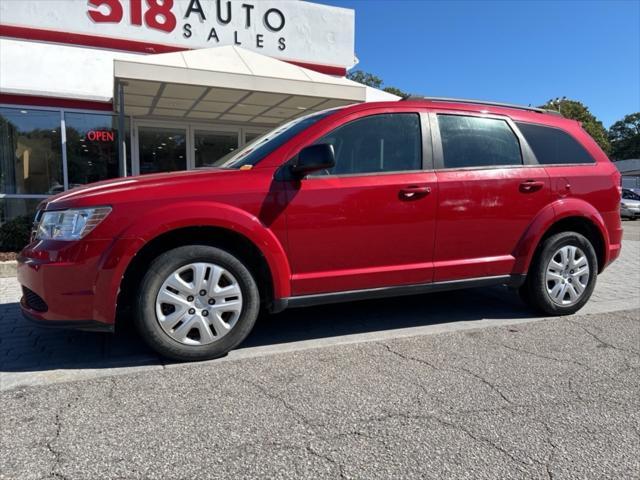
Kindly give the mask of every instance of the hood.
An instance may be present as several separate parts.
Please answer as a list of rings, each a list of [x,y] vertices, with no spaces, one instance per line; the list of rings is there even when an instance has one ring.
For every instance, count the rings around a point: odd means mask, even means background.
[[[75,188],[51,197],[43,202],[48,210],[76,207],[94,206],[105,204],[120,203],[125,200],[138,198],[147,195],[151,192],[156,195],[164,196],[176,191],[196,193],[200,190],[199,186],[211,186],[211,181],[244,173],[248,173],[249,171],[218,169],[206,169],[172,172],[126,177],[98,182]]]

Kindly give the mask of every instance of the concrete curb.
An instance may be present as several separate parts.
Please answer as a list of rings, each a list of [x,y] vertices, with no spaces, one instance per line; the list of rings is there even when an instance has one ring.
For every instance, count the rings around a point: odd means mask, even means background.
[[[17,262],[15,261],[6,261],[0,262],[0,278],[15,277],[16,275]]]

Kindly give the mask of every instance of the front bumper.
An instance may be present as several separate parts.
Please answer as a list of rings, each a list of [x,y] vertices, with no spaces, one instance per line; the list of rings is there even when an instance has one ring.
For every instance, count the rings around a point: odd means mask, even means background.
[[[96,332],[103,332],[114,333],[114,325],[95,321],[93,320],[44,320],[39,316],[33,315],[31,310],[21,301],[20,303],[23,316],[25,319],[41,327],[51,328],[50,327]]]
[[[96,288],[102,258],[112,241],[108,240],[93,240],[89,241],[71,242],[50,241],[33,243],[24,250],[18,259],[17,278],[23,289],[23,295],[20,303],[21,309],[25,317],[42,325],[72,327],[95,330],[113,330],[113,320],[109,321],[96,314],[96,308],[100,305],[102,296]]]

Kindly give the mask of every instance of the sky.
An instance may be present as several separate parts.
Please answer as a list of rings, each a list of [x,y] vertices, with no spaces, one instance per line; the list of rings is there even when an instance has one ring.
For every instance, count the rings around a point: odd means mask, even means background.
[[[640,0],[584,1],[580,0],[552,1],[506,1],[364,0],[313,0],[319,3],[355,9],[356,15],[356,54],[360,62],[355,68],[373,73],[383,79],[386,86],[395,86],[404,91],[422,95],[480,99],[539,106],[550,99],[564,96],[584,102],[595,116],[607,127],[627,114],[640,111]]]

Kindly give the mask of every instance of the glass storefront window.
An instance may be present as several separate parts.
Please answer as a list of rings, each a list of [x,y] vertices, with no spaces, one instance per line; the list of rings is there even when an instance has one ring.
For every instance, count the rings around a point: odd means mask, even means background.
[[[60,112],[29,109],[6,108],[0,107],[0,193],[7,194],[54,194],[64,190],[61,147]]]
[[[265,134],[264,133],[248,132],[246,132],[245,135],[245,143],[249,143],[261,136]]]
[[[106,114],[71,113],[65,111],[68,172],[69,189],[80,185],[121,176],[118,155],[118,117]],[[127,147],[130,142],[127,134],[129,130],[128,120],[125,124],[125,139]],[[131,163],[129,149],[127,148],[127,165],[129,172]]]
[[[42,199],[6,198],[0,198],[0,252],[15,252],[20,250],[28,243],[36,209]]]
[[[194,130],[195,167],[204,167],[211,166],[219,159],[238,148],[238,132],[218,132],[202,130]]]
[[[185,170],[187,167],[186,152],[186,129],[144,126],[140,126],[138,130],[140,174]]]
[[[32,221],[38,205],[41,203],[43,199],[37,198],[2,198],[0,201],[0,225],[1,225],[8,221],[13,220],[19,217],[28,217]]]

